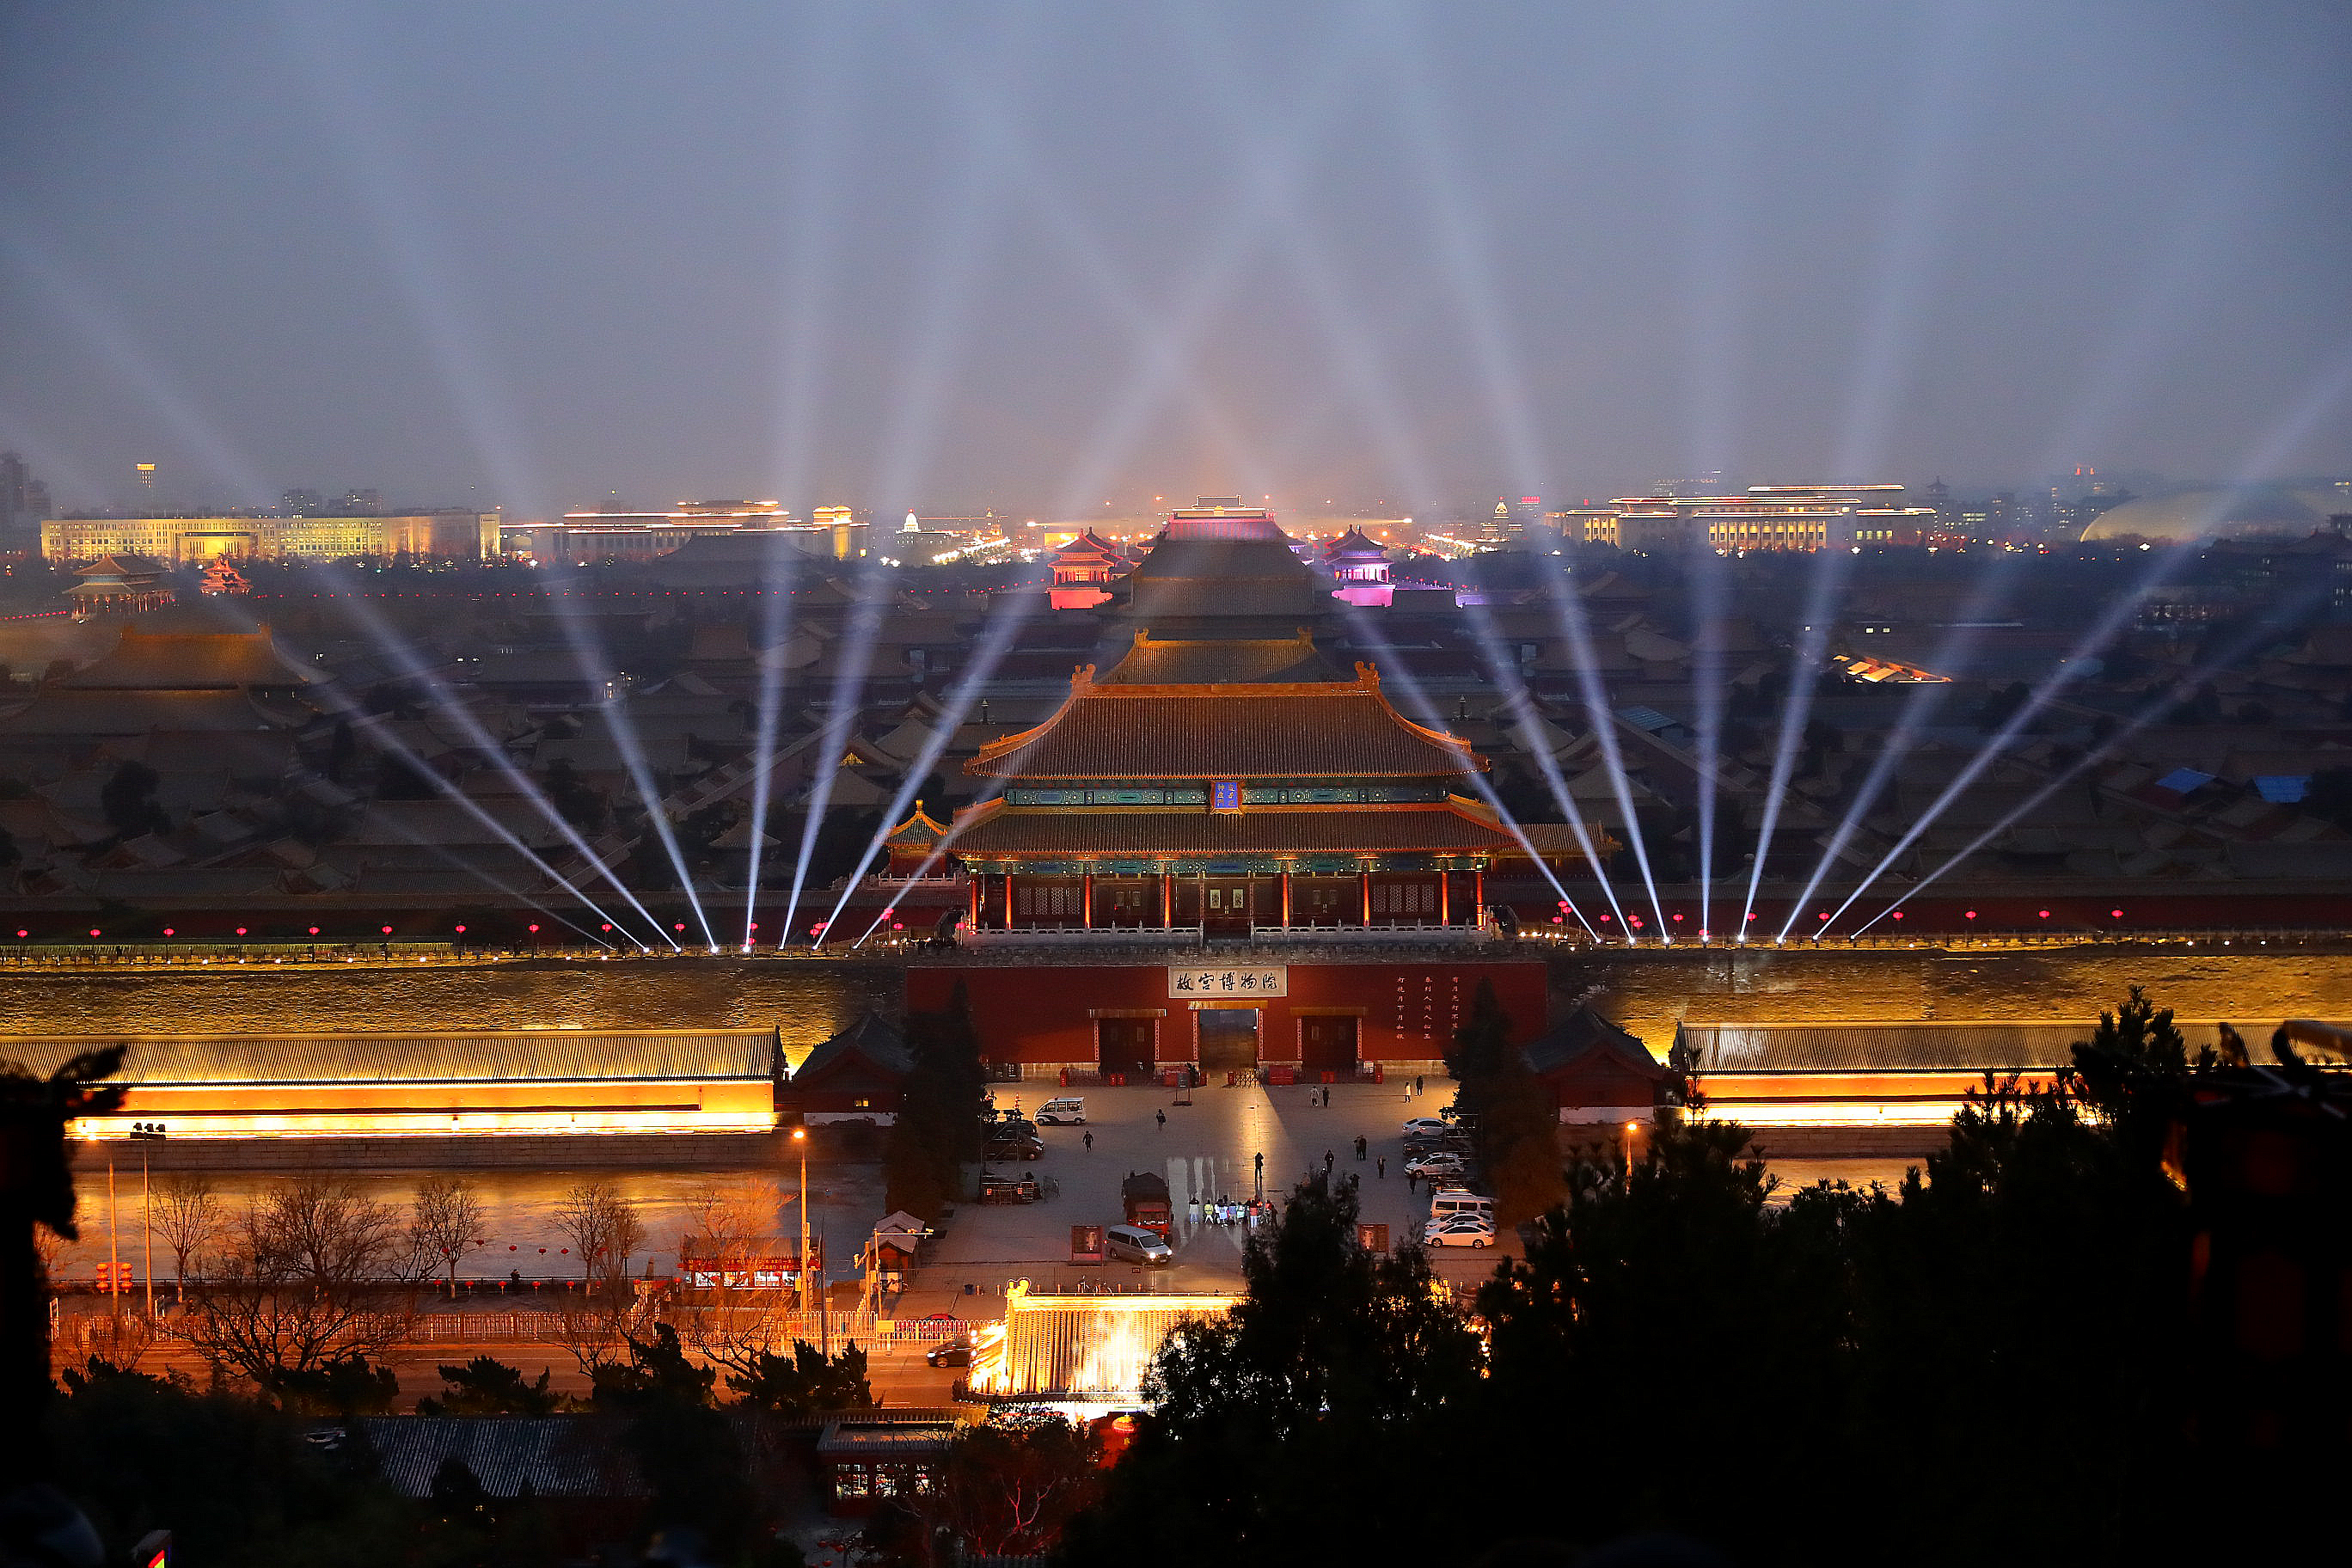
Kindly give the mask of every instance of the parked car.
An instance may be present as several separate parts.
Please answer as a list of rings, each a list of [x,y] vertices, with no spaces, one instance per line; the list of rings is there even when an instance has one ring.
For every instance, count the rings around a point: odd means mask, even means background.
[[[970,1367],[972,1360],[972,1350],[970,1345],[958,1342],[948,1342],[938,1345],[926,1353],[926,1361],[931,1367]]]
[[[1038,1111],[1036,1121],[1039,1125],[1083,1125],[1087,1121],[1084,1099],[1076,1097],[1067,1097],[1050,1100]]]
[[[1423,1232],[1423,1243],[1431,1247],[1464,1247],[1481,1248],[1493,1246],[1496,1233],[1491,1224],[1469,1217],[1454,1217],[1429,1222]]]
[[[1421,1246],[1494,1246],[1494,1232],[1475,1225],[1439,1225],[1433,1228],[1421,1232]]]
[[[1461,1154],[1443,1152],[1412,1156],[1405,1161],[1405,1169],[1410,1175],[1423,1178],[1453,1178],[1466,1175],[1469,1163]]]
[[[1402,1124],[1402,1132],[1408,1139],[1420,1135],[1441,1135],[1452,1131],[1450,1122],[1436,1117],[1415,1117],[1405,1120]]]

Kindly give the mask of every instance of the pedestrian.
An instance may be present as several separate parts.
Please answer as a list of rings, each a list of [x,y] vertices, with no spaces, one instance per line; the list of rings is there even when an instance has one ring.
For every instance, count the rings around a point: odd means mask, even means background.
[[[1159,1128],[1164,1131],[1167,1119],[1163,1109],[1155,1111],[1155,1117]]]
[[[1414,1091],[1417,1096],[1424,1092],[1424,1079],[1423,1075],[1417,1075],[1414,1083]]]
[[[1367,1157],[1367,1141],[1361,1134],[1355,1139],[1354,1146],[1355,1157],[1358,1162],[1363,1162]]]
[[[1385,1155],[1378,1157],[1376,1163],[1376,1178],[1384,1180],[1385,1173]]]
[[[1418,1190],[1416,1174],[1409,1164],[1406,1169],[1409,1194]]]
[[[1334,1153],[1328,1148],[1322,1161],[1327,1177],[1330,1173],[1335,1163]]]
[[[1094,1143],[1094,1137],[1090,1130],[1084,1134],[1083,1141],[1086,1151],[1090,1152]]]

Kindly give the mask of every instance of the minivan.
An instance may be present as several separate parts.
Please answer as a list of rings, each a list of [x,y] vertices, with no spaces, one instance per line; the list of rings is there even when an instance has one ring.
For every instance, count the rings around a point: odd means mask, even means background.
[[[1035,1119],[1038,1125],[1084,1124],[1086,1121],[1084,1099],[1072,1097],[1054,1099],[1048,1101],[1040,1109]]]
[[[1164,1265],[1172,1261],[1172,1252],[1167,1242],[1154,1232],[1133,1226],[1121,1224],[1105,1227],[1104,1243],[1107,1255],[1116,1259],[1150,1265]]]
[[[1466,1189],[1446,1188],[1438,1191],[1433,1197],[1431,1215],[1433,1220],[1458,1215],[1475,1215],[1492,1224],[1495,1219],[1495,1200],[1490,1196],[1470,1193]]]

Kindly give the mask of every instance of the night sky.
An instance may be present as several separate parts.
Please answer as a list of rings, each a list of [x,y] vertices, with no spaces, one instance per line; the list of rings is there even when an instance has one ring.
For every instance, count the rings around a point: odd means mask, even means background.
[[[378,486],[389,500],[551,508],[730,495],[918,510],[1125,511],[1202,489],[1423,511],[1521,492],[1568,500],[1719,471],[1737,483],[1838,478],[2020,484],[2078,466],[2210,479],[2352,470],[2352,7],[2283,0],[1950,5],[993,5],[197,4],[18,0],[0,12],[0,437],[71,506],[131,501],[131,465],[160,461],[167,501],[267,504],[286,486]]]

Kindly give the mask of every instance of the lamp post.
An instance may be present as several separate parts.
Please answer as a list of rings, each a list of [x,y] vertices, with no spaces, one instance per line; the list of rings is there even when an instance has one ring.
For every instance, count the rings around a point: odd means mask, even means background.
[[[158,1122],[134,1122],[130,1135],[131,1139],[142,1142],[142,1224],[144,1231],[144,1262],[143,1268],[146,1314],[151,1325],[154,1316],[152,1262],[152,1188],[150,1181],[150,1151],[145,1147],[150,1142],[164,1141],[167,1135],[164,1124]]]
[[[807,1131],[804,1125],[793,1130],[792,1138],[800,1153],[800,1182],[799,1197],[800,1239],[796,1281],[800,1310],[804,1316],[808,1310],[808,1286],[810,1230],[807,1205]]]

